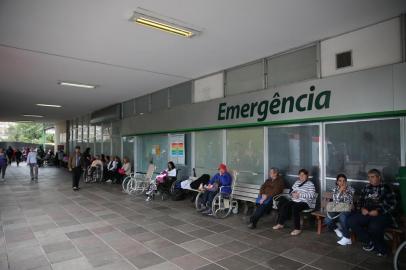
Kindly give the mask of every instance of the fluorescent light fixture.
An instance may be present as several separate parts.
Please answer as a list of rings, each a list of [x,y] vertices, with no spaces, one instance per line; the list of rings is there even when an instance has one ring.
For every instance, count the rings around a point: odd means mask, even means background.
[[[163,18],[163,16],[156,15],[149,11],[144,9],[138,8],[136,12],[135,10],[130,20],[139,24],[163,31],[185,37],[190,38],[200,33],[200,31],[196,30],[184,25],[184,23],[168,18]]]
[[[93,85],[77,83],[71,82],[67,82],[61,81],[57,83],[62,86],[69,86],[73,87],[86,88],[93,89],[97,87],[98,86]]]
[[[24,120],[20,120],[15,122],[22,123],[33,123],[33,121]]]
[[[41,118],[45,116],[40,115],[28,114],[24,114],[22,116],[26,117]]]
[[[37,106],[44,107],[49,107],[60,108],[63,106],[59,105],[47,104],[36,104]]]

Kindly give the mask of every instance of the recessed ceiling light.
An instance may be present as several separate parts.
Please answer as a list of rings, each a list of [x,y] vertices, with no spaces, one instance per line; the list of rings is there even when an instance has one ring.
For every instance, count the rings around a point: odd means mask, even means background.
[[[144,9],[138,8],[133,14],[133,15],[129,20],[142,25],[170,33],[185,37],[190,38],[199,34],[201,32],[198,30],[196,30],[184,25],[184,23],[175,20],[171,18],[165,18],[162,16],[154,14],[150,11]]]
[[[49,107],[60,108],[63,106],[59,105],[45,104],[35,104],[38,106],[45,107]]]
[[[67,86],[83,88],[88,88],[93,89],[97,87],[98,86],[93,85],[85,84],[70,82],[65,82],[61,81],[57,83],[62,86]]]
[[[28,114],[24,114],[21,116],[28,117],[41,118],[45,116],[40,115]]]

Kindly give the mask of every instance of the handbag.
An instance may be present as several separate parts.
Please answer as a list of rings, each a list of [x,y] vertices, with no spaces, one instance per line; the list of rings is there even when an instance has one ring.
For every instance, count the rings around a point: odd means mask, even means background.
[[[119,174],[121,175],[125,175],[125,170],[123,168],[119,168],[118,171]]]
[[[327,215],[330,219],[334,219],[340,216],[341,213],[346,212],[350,212],[351,210],[351,204],[346,203],[342,202],[337,202],[339,203],[333,202],[328,202],[326,206],[326,209]],[[332,214],[335,214],[333,217]]]

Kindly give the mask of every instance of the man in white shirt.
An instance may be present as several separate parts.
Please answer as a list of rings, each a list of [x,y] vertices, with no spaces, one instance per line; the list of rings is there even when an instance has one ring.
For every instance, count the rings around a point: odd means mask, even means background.
[[[31,181],[39,182],[38,181],[38,169],[37,158],[37,154],[36,150],[32,149],[30,149],[30,151],[27,156],[27,165],[30,166],[30,173]]]

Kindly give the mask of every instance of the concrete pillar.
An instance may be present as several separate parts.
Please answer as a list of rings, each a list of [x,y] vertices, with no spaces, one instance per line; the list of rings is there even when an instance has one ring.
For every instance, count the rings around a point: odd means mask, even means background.
[[[64,150],[65,152],[69,150],[70,149],[66,149],[67,142],[66,121],[55,122],[55,145],[54,152],[56,153],[58,150],[58,145],[62,145],[64,146]]]

